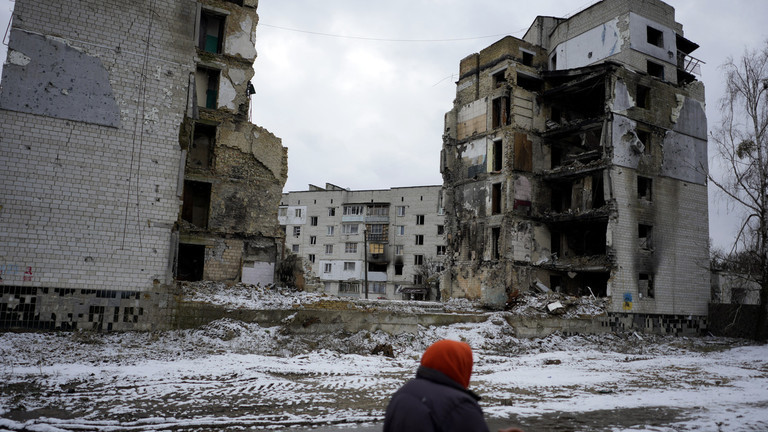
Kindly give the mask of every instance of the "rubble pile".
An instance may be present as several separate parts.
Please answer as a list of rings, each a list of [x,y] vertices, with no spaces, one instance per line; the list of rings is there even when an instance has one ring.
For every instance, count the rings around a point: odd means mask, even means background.
[[[530,317],[537,317],[558,316],[568,319],[596,316],[604,314],[608,305],[609,299],[590,296],[577,297],[569,296],[560,293],[550,292],[539,294],[529,292],[527,293],[522,293],[509,303],[507,310],[515,315],[520,315]]]

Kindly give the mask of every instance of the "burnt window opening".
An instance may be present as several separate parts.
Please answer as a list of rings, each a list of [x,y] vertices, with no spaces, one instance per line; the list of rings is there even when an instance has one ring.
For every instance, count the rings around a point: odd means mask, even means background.
[[[643,147],[642,153],[647,154],[647,155],[651,154],[651,134],[649,131],[637,129],[636,134]]]
[[[594,174],[592,181],[592,209],[598,209],[602,207],[606,204],[604,192],[604,180],[602,174]]]
[[[534,92],[540,92],[543,87],[543,81],[537,78],[529,76],[524,74],[518,73],[517,76],[517,85],[529,91]]]
[[[649,109],[651,108],[651,91],[650,87],[638,84],[636,90],[636,105],[638,108]]]
[[[652,45],[663,48],[664,44],[663,36],[663,32],[650,26],[647,26],[647,42]]]
[[[491,229],[491,259],[496,260],[500,258],[500,237],[501,231],[500,227],[495,227]]]
[[[197,104],[201,107],[212,109],[216,109],[218,106],[218,91],[220,71],[215,69],[206,68],[202,67],[198,67],[195,75]]]
[[[551,169],[554,169],[562,165],[562,156],[563,152],[561,148],[552,145],[551,150]]]
[[[193,141],[189,153],[189,160],[192,167],[198,169],[207,170],[211,168],[214,147],[216,138],[217,128],[215,125],[210,125],[199,123],[195,123],[193,137]]]
[[[640,298],[654,298],[655,296],[653,279],[653,275],[646,273],[640,273],[638,280],[638,293]]]
[[[558,275],[550,275],[549,282],[549,287],[552,291],[557,292],[562,292],[562,276]]]
[[[395,275],[403,275],[403,272],[404,264],[400,263],[396,263],[394,266],[395,271]]]
[[[225,16],[213,13],[206,10],[202,10],[200,15],[199,32],[198,48],[203,51],[218,54],[222,52],[224,33]]]
[[[211,183],[185,180],[184,184],[182,214],[182,219],[194,225],[199,228],[207,228],[211,194]]]
[[[492,128],[497,128],[511,124],[510,109],[510,98],[507,96],[503,96],[498,98],[497,98],[492,101]]]
[[[652,179],[647,177],[637,176],[637,189],[638,199],[644,199],[642,200],[652,201]]]
[[[179,243],[178,250],[178,262],[176,279],[182,281],[199,281],[203,279],[204,274],[205,252],[205,246],[193,244]]]
[[[533,64],[534,55],[530,52],[522,51],[522,64],[528,66],[532,66]]]
[[[648,250],[652,249],[652,225],[638,224],[638,234],[639,248],[643,250]]]
[[[501,214],[502,188],[502,183],[493,183],[492,186],[492,214]]]
[[[651,61],[647,61],[647,73],[650,75],[663,80],[664,78],[664,65],[656,63]]]
[[[564,183],[553,186],[551,197],[551,205],[552,211],[557,213],[564,212],[571,208],[572,202],[572,183]]]
[[[368,266],[368,271],[371,272],[381,272],[386,273],[387,271],[387,264],[385,263],[370,263],[369,261]]]
[[[493,163],[492,170],[497,172],[502,170],[503,166],[503,151],[502,140],[493,141]]]
[[[494,88],[498,88],[503,86],[506,83],[505,70],[503,70],[493,74],[492,76]]]
[[[550,116],[552,121],[559,123],[562,119],[562,111],[557,107],[552,106],[550,110],[551,115]]]
[[[553,231],[550,234],[550,246],[551,254],[560,257],[562,254],[562,237],[560,233],[561,232]]]

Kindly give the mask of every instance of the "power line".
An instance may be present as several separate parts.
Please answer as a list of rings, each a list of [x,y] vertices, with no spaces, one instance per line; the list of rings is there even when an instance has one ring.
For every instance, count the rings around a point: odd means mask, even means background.
[[[334,34],[291,28],[280,26],[272,25],[260,22],[258,25],[260,26],[295,32],[327,37],[372,41],[393,42],[411,42],[422,43],[445,42],[465,41],[483,39],[504,36],[511,34],[518,33],[528,29],[523,29],[508,33],[504,33],[482,36],[458,38],[432,39],[405,39],[383,38],[360,36],[353,36]]]

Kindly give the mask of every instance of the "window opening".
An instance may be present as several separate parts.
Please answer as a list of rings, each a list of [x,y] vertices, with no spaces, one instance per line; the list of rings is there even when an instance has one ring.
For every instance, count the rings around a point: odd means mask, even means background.
[[[355,269],[355,262],[344,262],[344,271],[354,271]]]
[[[425,221],[425,219],[424,215],[416,215],[416,225],[424,225]]]
[[[182,214],[182,219],[200,228],[207,228],[211,193],[211,184],[209,183],[189,180],[185,180],[184,184]]]
[[[543,85],[543,81],[534,77],[524,74],[518,73],[516,80],[518,86],[532,92],[541,92]]]
[[[492,75],[494,87],[498,88],[504,85],[506,81],[505,74],[505,70],[502,70]]]
[[[423,245],[424,243],[424,236],[422,235],[416,235],[415,238],[415,245]]]
[[[508,96],[504,96],[497,98],[492,101],[492,128],[498,128],[510,124],[510,100]]]
[[[439,256],[444,256],[446,253],[446,246],[444,245],[440,245],[436,247],[436,255]]]
[[[663,48],[664,44],[663,36],[663,32],[650,26],[647,26],[647,42],[652,45]]]
[[[295,237],[299,237],[301,233],[301,227],[299,226],[294,226],[293,229],[293,236]]]
[[[653,278],[651,274],[647,273],[640,273],[638,283],[638,292],[640,297],[651,298],[655,297]]]
[[[501,231],[500,227],[494,227],[491,231],[491,235],[492,239],[491,244],[492,245],[491,258],[495,260],[500,258],[500,235]]]
[[[501,195],[502,197],[501,189],[502,183],[494,183],[492,186],[492,214],[501,214]]]
[[[316,259],[316,258],[315,254],[310,254],[309,253],[308,258],[311,263],[315,263]]]
[[[206,10],[202,10],[200,20],[198,47],[201,50],[211,53],[220,54],[222,51],[222,41],[223,43],[225,17]]]
[[[651,108],[651,104],[650,93],[651,91],[650,87],[638,84],[636,91],[636,105],[638,108],[649,109]]]
[[[324,266],[324,273],[331,273],[332,269],[332,264],[330,263],[325,263]]]
[[[299,247],[301,247],[297,244],[293,244],[295,245],[292,245],[292,253],[297,254],[299,253]]]
[[[424,260],[424,256],[422,255],[414,255],[414,265],[423,265]]]
[[[199,281],[203,279],[204,273],[205,251],[205,245],[179,243],[178,252],[178,265],[176,279],[182,281]]]
[[[345,243],[345,253],[357,253],[357,243],[352,243],[349,242]]]
[[[502,170],[503,151],[502,140],[493,141],[493,171],[497,171],[497,172]]]
[[[533,64],[534,55],[531,53],[523,51],[522,54],[522,61],[523,65],[530,66],[534,65]]]
[[[198,67],[196,73],[196,94],[198,106],[211,109],[217,109],[218,91],[220,71],[202,67]]]
[[[647,177],[637,176],[637,190],[638,198],[643,199],[648,201],[652,201],[652,179]]]
[[[660,64],[651,61],[647,61],[647,73],[652,76],[656,77],[663,80],[664,78],[664,66]]]
[[[437,234],[439,235],[443,235],[445,231],[444,226],[445,225],[437,225]]]
[[[317,226],[318,224],[318,217],[316,216],[311,216],[310,219],[310,225],[313,226]]]
[[[195,123],[194,128],[193,141],[189,153],[189,160],[192,167],[205,170],[210,168],[215,143],[216,131],[216,126],[199,123]]]
[[[325,252],[325,254],[332,254],[333,252],[333,244],[326,244],[324,248]]]
[[[315,236],[310,236],[310,245],[315,245],[317,242],[317,237]]]
[[[640,224],[638,226],[638,233],[639,245],[640,249],[646,250],[650,250],[652,247],[652,226],[648,225]]]

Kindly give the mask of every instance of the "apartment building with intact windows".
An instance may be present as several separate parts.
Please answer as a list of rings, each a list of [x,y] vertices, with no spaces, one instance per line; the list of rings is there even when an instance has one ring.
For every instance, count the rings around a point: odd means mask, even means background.
[[[538,17],[522,38],[508,36],[461,60],[454,107],[446,114],[441,165],[444,180],[447,242],[450,257],[441,287],[446,295],[480,300],[501,308],[525,291],[556,291],[572,295],[608,298],[611,323],[636,321],[642,326],[669,329],[698,328],[706,317],[709,292],[707,184],[707,131],[703,85],[698,79],[700,61],[689,55],[699,46],[684,36],[682,25],[675,21],[675,9],[661,1],[602,0],[568,18]]]
[[[353,191],[327,183],[325,188],[310,185],[309,190],[284,193],[278,211],[278,221],[285,231],[284,251],[301,257],[304,267],[304,288],[341,296],[366,298],[366,280],[368,298],[436,300],[439,294],[439,276],[442,271],[446,250],[441,186],[422,186]]]

